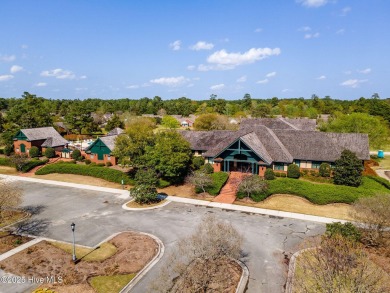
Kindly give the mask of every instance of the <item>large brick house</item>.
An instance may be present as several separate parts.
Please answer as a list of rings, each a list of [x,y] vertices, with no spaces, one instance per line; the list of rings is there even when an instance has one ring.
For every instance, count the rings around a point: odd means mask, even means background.
[[[56,154],[60,155],[62,150],[67,147],[68,141],[63,138],[53,127],[42,127],[38,128],[22,129],[13,137],[14,143],[14,149],[15,153],[20,154],[29,154],[31,147],[36,146],[43,153],[47,148],[51,148],[55,149]]]
[[[339,158],[343,150],[348,149],[355,153],[360,160],[369,160],[368,134],[348,133],[330,133],[315,131],[315,119],[305,119],[265,118],[263,119],[246,119],[242,121],[238,131],[217,130],[213,131],[181,131],[182,136],[189,142],[194,155],[202,155],[206,161],[212,164],[215,171],[235,171],[248,172],[264,176],[266,168],[271,168],[276,171],[286,172],[289,164],[296,163],[301,169],[318,170],[321,163],[325,162],[332,164]]]

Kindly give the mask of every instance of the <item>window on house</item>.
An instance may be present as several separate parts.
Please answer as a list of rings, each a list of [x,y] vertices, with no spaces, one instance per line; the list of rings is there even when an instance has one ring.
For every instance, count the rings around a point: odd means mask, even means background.
[[[319,169],[322,162],[317,161],[313,161],[312,164],[312,169]]]
[[[294,164],[295,163],[298,167],[300,167],[301,161],[299,160],[295,160]]]
[[[284,169],[284,164],[282,163],[274,163],[274,170],[276,170],[283,171]]]
[[[92,153],[90,156],[90,159],[93,159],[94,157],[94,155]]]

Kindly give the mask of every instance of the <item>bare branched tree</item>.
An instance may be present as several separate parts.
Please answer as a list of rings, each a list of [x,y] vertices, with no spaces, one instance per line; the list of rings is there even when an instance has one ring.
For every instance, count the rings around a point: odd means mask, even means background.
[[[387,282],[388,278],[383,270],[374,264],[368,257],[364,251],[362,245],[344,238],[340,235],[336,235],[332,237],[323,237],[320,242],[313,243],[315,247],[304,251],[298,256],[295,271],[295,275],[293,283],[294,292],[317,293],[367,292],[373,293],[388,292],[389,288]]]
[[[206,173],[201,171],[197,171],[190,175],[188,179],[191,184],[195,185],[195,187],[202,189],[203,193],[206,193],[205,188],[212,185],[213,181],[210,174],[206,174]]]
[[[174,251],[169,257],[169,265],[161,271],[159,277],[152,285],[151,289],[155,292],[225,292],[222,287],[231,285],[232,280],[228,266],[235,260],[239,259],[241,255],[241,247],[243,239],[237,230],[228,223],[218,220],[213,216],[208,215],[204,218],[194,233],[190,236],[179,241]]]
[[[371,197],[361,198],[353,204],[353,211],[352,215],[357,222],[361,223],[360,226],[364,231],[364,239],[367,244],[374,245],[378,245],[382,243],[383,237],[383,233],[385,228],[390,226],[390,196],[386,194],[382,195],[378,195]]]
[[[27,163],[29,159],[27,155],[25,154],[15,154],[10,157],[11,162],[15,164],[17,170],[20,171],[21,171],[23,166]]]
[[[0,179],[0,222],[4,221],[3,220],[3,213],[6,209],[13,208],[14,208],[20,205],[22,201],[22,191],[13,183],[5,179]]]
[[[246,194],[247,198],[249,198],[251,194],[256,192],[261,193],[265,192],[268,188],[268,183],[264,180],[262,180],[259,176],[255,175],[249,175],[244,178],[241,182],[239,186],[239,191]]]

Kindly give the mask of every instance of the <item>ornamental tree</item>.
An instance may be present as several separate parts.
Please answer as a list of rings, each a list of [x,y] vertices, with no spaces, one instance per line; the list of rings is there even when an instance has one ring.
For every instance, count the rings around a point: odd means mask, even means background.
[[[334,170],[334,183],[338,185],[344,185],[358,187],[362,181],[362,177],[363,165],[362,161],[357,158],[356,154],[349,150],[344,150],[341,155],[340,159],[336,160]]]

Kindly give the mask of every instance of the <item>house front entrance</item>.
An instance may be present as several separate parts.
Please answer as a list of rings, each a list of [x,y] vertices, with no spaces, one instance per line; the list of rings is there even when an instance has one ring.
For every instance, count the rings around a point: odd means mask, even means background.
[[[253,173],[252,164],[247,162],[231,161],[229,163],[229,171],[234,171],[244,173]]]

